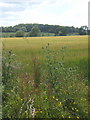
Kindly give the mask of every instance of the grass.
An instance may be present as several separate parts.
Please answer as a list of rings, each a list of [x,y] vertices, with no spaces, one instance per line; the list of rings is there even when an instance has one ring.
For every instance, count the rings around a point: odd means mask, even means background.
[[[14,32],[2,32],[2,37],[7,38],[11,37],[11,38],[15,37],[16,33]],[[42,32],[42,34],[41,32],[42,36],[54,36],[56,34],[52,33],[46,33]],[[25,32],[24,36],[25,35],[27,37],[29,33],[30,32]]]
[[[87,61],[88,57],[88,36],[63,36],[61,37],[39,37],[23,38],[3,38],[3,43],[5,50],[11,50],[9,49],[13,50],[13,52],[17,55],[17,59],[26,67],[26,64],[31,64],[30,61],[32,56],[38,56],[43,64],[44,60],[44,56],[43,52],[42,47],[46,46],[48,42],[50,44],[50,48],[56,51],[58,51],[63,47],[61,46],[65,46],[66,47],[65,56],[65,60],[67,61],[67,65],[69,64],[76,65],[80,66],[84,73],[86,71],[85,69],[87,65],[88,59]],[[27,66],[27,70],[28,72],[28,68]]]
[[[88,59],[88,40],[87,36],[64,36],[60,37],[42,37],[20,38],[3,38],[3,46],[5,53],[3,51],[3,63],[2,61],[3,69],[3,80],[4,90],[3,99],[4,97],[3,106],[3,118],[87,118],[88,116],[88,98],[87,100],[88,94]],[[17,61],[13,59],[15,53]],[[21,63],[21,66],[16,64]]]

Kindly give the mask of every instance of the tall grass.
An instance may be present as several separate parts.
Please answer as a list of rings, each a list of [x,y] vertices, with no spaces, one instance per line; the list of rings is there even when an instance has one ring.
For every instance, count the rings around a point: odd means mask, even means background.
[[[33,71],[32,70],[32,64],[33,64],[31,59],[32,57],[32,55],[37,56],[40,58],[40,63],[43,64],[44,62],[44,57],[45,59],[43,52],[41,48],[43,47],[41,46],[46,46],[47,43],[50,43],[51,47],[49,47],[55,51],[60,51],[58,50],[62,48],[62,46],[66,46],[67,48],[65,59],[67,67],[68,66],[79,66],[80,70],[77,72],[80,72],[82,71],[82,73],[85,77],[87,73],[87,69],[86,71],[88,64],[87,64],[88,62],[88,36],[60,36],[56,37],[38,37],[34,38],[36,37],[26,38],[3,38],[3,42],[6,49],[6,51],[12,49],[17,56],[16,56],[18,61],[21,62],[24,67],[23,71],[22,72],[28,71],[27,72]]]
[[[74,67],[68,66],[65,65],[65,47],[57,51],[51,49],[49,44],[45,47],[43,47],[44,60],[44,64],[41,64],[40,59],[36,56],[34,55],[31,59],[32,62],[32,72],[29,73],[27,72],[21,74],[17,74],[16,69],[17,68],[14,61],[14,59],[12,59],[13,55],[12,51],[8,51],[6,55],[3,54],[3,80],[4,90],[3,99],[4,97],[3,104],[3,118],[87,118],[88,116],[88,98],[87,100],[88,94],[88,87],[86,83],[85,84],[85,79],[84,77],[83,81],[77,71],[78,67],[76,69],[75,65]],[[31,67],[31,66],[27,66],[30,67]]]

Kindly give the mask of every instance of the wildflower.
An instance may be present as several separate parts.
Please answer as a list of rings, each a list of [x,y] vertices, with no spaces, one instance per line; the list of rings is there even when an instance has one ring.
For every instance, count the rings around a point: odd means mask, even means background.
[[[78,115],[77,118],[79,119]]]
[[[10,91],[13,92],[13,90]]]
[[[53,96],[52,98],[54,99],[56,97]]]
[[[61,102],[57,105],[60,106],[61,106],[62,103]]]
[[[79,109],[75,110],[78,111],[78,110]]]
[[[20,100],[20,97],[18,97],[18,100]]]
[[[74,110],[74,108],[71,109]]]
[[[72,118],[70,116],[67,118]]]
[[[42,111],[39,112],[42,113]]]
[[[20,100],[23,101],[23,99]]]
[[[35,114],[39,112],[37,111],[35,111]]]
[[[58,101],[58,99],[55,100]]]
[[[64,118],[64,115],[61,116]]]

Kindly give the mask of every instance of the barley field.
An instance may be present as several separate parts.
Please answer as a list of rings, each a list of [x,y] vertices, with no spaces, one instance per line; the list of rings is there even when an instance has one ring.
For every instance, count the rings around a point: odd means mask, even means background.
[[[79,66],[81,70],[82,72],[82,70],[86,73],[87,66],[88,60],[88,36],[64,36],[62,37],[39,37],[23,38],[3,38],[3,48],[6,50],[13,50],[13,51],[16,55],[17,59],[23,64],[23,67],[25,64],[25,67],[28,71],[29,68],[28,67],[26,68],[26,64],[31,64],[31,60],[30,62],[32,56],[36,56],[41,60],[39,61],[44,62],[44,56],[42,48],[46,46],[47,46],[48,42],[50,45],[49,44],[51,50],[52,49],[56,51],[58,51],[63,47],[65,47],[66,48],[65,53],[65,59],[67,62],[67,64],[71,65],[75,65],[75,64]]]
[[[2,38],[3,44],[3,60],[2,64],[3,66],[3,71],[4,93],[3,97],[4,101],[3,110],[3,114],[4,118],[78,118],[87,118],[88,116],[88,61],[88,36],[84,35],[86,36],[74,36],[42,37],[8,38]]]

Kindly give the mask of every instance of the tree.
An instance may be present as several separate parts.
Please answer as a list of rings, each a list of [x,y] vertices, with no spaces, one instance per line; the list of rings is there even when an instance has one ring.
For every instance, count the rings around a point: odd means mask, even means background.
[[[29,36],[32,37],[37,37],[41,36],[41,32],[37,25],[34,25],[29,33]]]
[[[88,30],[88,35],[90,35],[90,30]]]
[[[66,36],[67,34],[67,29],[64,27],[60,28],[62,27],[57,27],[55,32],[55,36]]]
[[[24,37],[24,31],[19,30],[21,31],[17,31],[15,36],[18,37]]]
[[[55,36],[59,36],[59,31],[61,31],[61,28],[59,27],[58,26],[55,30]]]
[[[20,30],[21,31],[27,32],[27,31],[26,27],[21,27]]]
[[[63,27],[61,30],[61,34],[59,35],[63,36],[66,36],[67,34],[67,29]]]
[[[81,26],[79,29],[79,34],[82,35],[87,35],[88,29],[88,27],[86,26]]]

